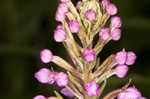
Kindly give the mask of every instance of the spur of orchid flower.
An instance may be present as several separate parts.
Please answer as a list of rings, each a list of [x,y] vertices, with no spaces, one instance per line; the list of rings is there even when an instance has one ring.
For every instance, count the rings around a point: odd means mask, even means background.
[[[116,99],[114,98],[121,99],[146,99],[137,88],[133,87],[129,87],[130,83],[128,83],[123,87],[112,91],[102,97],[102,95],[108,79],[114,75],[115,75],[119,78],[124,78],[127,74],[130,66],[134,64],[136,59],[136,54],[132,51],[127,51],[123,49],[111,55],[107,58],[100,64],[100,57],[97,56],[102,50],[107,43],[112,40],[116,41],[120,39],[122,32],[121,30],[122,22],[120,17],[116,15],[118,11],[116,5],[112,3],[108,0],[101,0],[103,1],[95,0],[83,0],[77,2],[76,7],[71,0],[60,0],[56,13],[55,17],[56,21],[60,22],[54,31],[54,40],[59,43],[63,44],[72,62],[72,63],[68,62],[60,57],[53,54],[51,50],[47,49],[41,50],[40,54],[40,58],[42,62],[46,64],[52,62],[62,68],[66,70],[66,72],[62,72],[51,70],[48,68],[42,68],[36,72],[34,76],[39,82],[43,84],[47,84],[51,85],[51,84],[55,83],[61,88],[61,92],[53,91],[57,96],[46,97],[42,95],[37,95],[32,99],[63,99],[62,94],[72,99]],[[105,25],[110,18],[110,22],[109,27]],[[78,38],[78,40],[74,38],[75,34]],[[99,38],[96,42],[95,37]],[[94,41],[96,44],[93,44]]]

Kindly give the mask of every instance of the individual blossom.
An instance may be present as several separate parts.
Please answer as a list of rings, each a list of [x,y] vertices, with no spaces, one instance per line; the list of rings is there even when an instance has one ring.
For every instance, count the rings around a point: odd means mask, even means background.
[[[124,65],[118,65],[114,70],[114,71],[117,76],[117,77],[121,78],[125,77],[128,71],[128,66]]]
[[[34,99],[48,99],[44,96],[42,95],[38,95],[33,98]]]
[[[63,88],[61,91],[61,93],[65,95],[66,96],[70,97],[74,97],[74,96],[67,88]]]
[[[68,78],[67,74],[63,73],[64,72],[60,72],[56,74],[55,74],[54,78],[58,86],[62,87],[67,85],[68,83]]]
[[[56,21],[60,21],[60,22],[65,20],[66,14],[69,10],[68,6],[64,3],[60,3],[57,9],[55,17]]]
[[[106,11],[109,15],[113,15],[117,14],[117,10],[118,11],[116,6],[114,4],[110,3],[106,6]]]
[[[120,17],[117,16],[113,16],[111,19],[111,24],[112,28],[119,28],[123,25],[122,24]]]
[[[57,25],[56,29],[62,29],[63,25],[62,27],[62,24],[58,24],[60,25]]]
[[[111,32],[111,36],[113,40],[119,40],[121,36],[121,29],[117,28],[116,28]]]
[[[79,9],[81,5],[82,2],[80,1],[78,1],[76,5],[76,8]]]
[[[94,81],[90,81],[92,82],[88,82],[85,86],[86,94],[87,92],[88,96],[98,96],[100,92],[99,87],[99,85]]]
[[[136,54],[134,52],[130,51],[127,53],[127,55],[126,64],[129,65],[135,64],[134,63],[136,59]]]
[[[50,70],[46,68],[43,68],[41,69],[37,72],[36,72],[34,76],[40,83],[49,84],[53,84],[54,82],[54,75]]]
[[[56,12],[55,19],[56,21],[60,21],[60,22],[64,21],[66,16],[62,13],[59,13],[57,10]]]
[[[92,21],[96,19],[96,12],[93,10],[91,9],[87,11],[86,10],[85,17],[87,20]]]
[[[102,28],[101,30],[100,28],[99,35],[101,38],[101,39],[105,40],[109,40],[110,38],[110,29],[108,28]]]
[[[56,28],[54,31],[54,38],[56,41],[57,42],[62,42],[66,40],[67,36],[65,31],[60,28]]]
[[[69,23],[69,28],[72,33],[77,33],[78,32],[80,28],[80,24],[77,22],[79,21],[73,20],[72,19]]]
[[[53,56],[52,52],[48,49],[43,49],[40,53],[40,58],[43,63],[48,63],[52,61],[53,57]]]
[[[118,94],[117,99],[141,99],[142,98],[141,93],[138,89],[133,87],[130,87],[126,89],[122,92]]]
[[[94,61],[95,57],[95,53],[93,49],[86,49],[83,54],[83,56],[86,60],[86,61],[90,62]]]
[[[125,64],[127,55],[127,52],[124,50],[123,50],[119,52],[115,55],[115,59],[118,64]]]
[[[110,1],[108,0],[102,0],[101,5],[103,9],[107,9],[106,8],[110,3]]]
[[[59,11],[59,13],[64,13],[64,14],[68,12],[69,11],[69,7],[64,3],[60,3],[58,6],[57,11]]]
[[[127,92],[132,92],[139,96],[140,97],[141,96],[141,92],[136,88],[134,87],[130,87],[125,90]]]

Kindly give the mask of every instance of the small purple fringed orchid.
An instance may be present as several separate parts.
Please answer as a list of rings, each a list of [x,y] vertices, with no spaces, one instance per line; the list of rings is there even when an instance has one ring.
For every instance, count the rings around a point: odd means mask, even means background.
[[[116,62],[119,64],[125,64],[127,55],[127,52],[123,50],[123,51],[118,52],[115,57]]]
[[[42,95],[38,95],[33,98],[34,99],[57,99],[57,97],[51,96],[53,97],[48,97],[48,98]]]
[[[51,70],[48,68],[42,68],[35,73],[34,76],[41,84],[46,84],[50,85],[55,83],[59,87],[61,91],[59,92],[55,90],[54,92],[56,96],[46,97],[42,95],[38,95],[32,98],[35,99],[66,99],[62,97],[65,96],[64,95],[70,99],[129,99],[146,99],[138,89],[134,87],[130,87],[130,82],[121,88],[112,91],[106,94],[102,94],[108,82],[108,79],[115,75],[120,79],[125,78],[129,70],[129,67],[134,64],[137,57],[133,51],[129,51],[125,50],[125,48],[111,55],[102,62],[99,54],[103,49],[107,43],[112,40],[117,41],[121,38],[122,32],[121,28],[122,24],[121,18],[118,16],[113,16],[118,13],[118,9],[116,5],[110,2],[110,0],[101,0],[99,3],[99,0],[80,0],[75,4],[70,0],[61,0],[56,11],[55,18],[56,21],[60,22],[56,27],[54,31],[54,40],[59,43],[63,43],[67,53],[69,60],[66,60],[58,56],[53,54],[51,50],[47,49],[43,49],[40,53],[40,57],[41,61],[45,64],[49,64],[53,63],[62,68],[64,72],[59,71],[55,70]]]
[[[99,35],[100,36],[102,40],[109,40],[110,38],[110,29],[108,28],[102,28],[101,30],[100,28]]]
[[[71,20],[69,23],[69,28],[72,33],[77,33],[79,31],[80,27],[79,23],[75,20]]]
[[[131,51],[127,53],[127,57],[126,62],[127,65],[133,65],[135,62],[136,58],[136,54],[133,52]]]
[[[47,68],[43,68],[41,69],[37,72],[36,72],[34,76],[40,83],[47,84],[53,84],[55,82],[54,77],[55,74],[48,69]]]
[[[85,86],[86,94],[87,92],[88,96],[98,96],[100,94],[99,85],[100,84],[98,84],[94,81],[90,82],[88,82]]]
[[[53,55],[51,51],[47,49],[43,49],[40,53],[40,57],[42,62],[44,63],[48,63],[52,61],[53,57]]]
[[[85,14],[85,18],[90,21],[91,21],[95,20],[96,16],[96,12],[95,11],[90,9],[91,10],[88,10]]]
[[[66,96],[71,97],[75,97],[73,93],[72,95],[72,92],[69,92],[71,91],[66,88],[63,88],[61,91],[61,93],[65,95]]]
[[[117,28],[115,28],[111,33],[112,40],[119,40],[121,36],[121,29]]]
[[[62,87],[67,85],[68,83],[68,78],[67,74],[63,73],[64,72],[60,72],[56,74],[55,74],[54,78],[58,86]]]
[[[67,37],[65,32],[60,28],[56,28],[56,30],[54,32],[54,38],[56,42],[61,42],[65,41]]]
[[[113,16],[111,19],[111,24],[112,28],[119,28],[123,25],[122,24],[120,17],[117,16]]]
[[[86,60],[86,61],[90,62],[94,61],[95,55],[95,53],[93,49],[86,49],[83,53],[83,55]]]
[[[116,65],[115,71],[115,75],[116,73],[117,77],[122,78],[124,78],[126,75],[128,71],[128,66],[124,65],[118,65],[117,67]]]
[[[142,97],[142,96],[140,91],[134,87],[130,87],[126,89],[125,90],[118,94],[117,99],[144,99],[144,98],[147,99],[144,97]]]
[[[80,1],[78,1],[76,5],[76,8],[79,9],[82,2]]]
[[[58,6],[56,13],[55,20],[56,18],[56,20],[61,22],[65,20],[66,16],[66,15],[68,11],[69,10],[67,5],[64,3],[60,3]]]
[[[109,0],[102,0],[101,5],[103,9],[106,9],[106,6],[107,8],[110,3]]]
[[[109,15],[113,15],[117,14],[117,9],[115,5],[111,3],[106,6],[106,10]]]
[[[44,96],[42,95],[38,95],[33,98],[34,99],[48,99]]]

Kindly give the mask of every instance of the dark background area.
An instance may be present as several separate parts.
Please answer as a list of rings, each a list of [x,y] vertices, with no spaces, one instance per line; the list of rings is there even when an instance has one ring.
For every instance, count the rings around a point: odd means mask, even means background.
[[[53,31],[58,23],[54,19],[56,9],[58,4],[58,0],[0,0],[0,79],[0,99],[32,99],[32,97],[38,94],[43,94],[46,96],[52,95],[54,90],[59,88],[54,85],[40,85],[34,77],[34,74],[39,68],[44,67],[50,68],[52,67],[56,70],[62,70],[57,68],[54,64],[43,64],[40,60],[39,54],[40,50],[44,48],[48,48],[52,50],[54,54],[65,58],[66,56],[65,51],[61,43],[56,43],[53,38]],[[150,71],[149,73],[150,67],[150,0],[112,0],[117,6],[119,10],[118,14],[121,18],[123,22],[123,28],[122,26],[123,33],[122,38],[118,41],[112,41],[108,44],[106,46],[102,52],[101,56],[103,60],[112,53],[119,51],[123,48],[127,50],[134,50],[138,57],[136,62],[130,69],[129,73],[125,79],[120,79],[116,77],[112,77],[108,82],[107,87],[105,91],[107,92],[119,87],[123,86],[127,82],[130,77],[133,81],[131,85],[133,85],[139,89],[143,94],[145,96],[150,99],[150,90],[149,92],[150,84]],[[74,0],[75,4],[77,1]]]

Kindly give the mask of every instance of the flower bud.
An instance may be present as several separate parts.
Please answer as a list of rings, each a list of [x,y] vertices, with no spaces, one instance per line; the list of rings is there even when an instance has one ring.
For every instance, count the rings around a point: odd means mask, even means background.
[[[66,40],[67,36],[65,32],[61,29],[60,28],[56,28],[56,30],[54,30],[54,38],[56,41],[57,42],[64,42],[62,41]]]
[[[83,55],[87,62],[88,61],[89,62],[94,61],[95,57],[95,53],[93,49],[86,49],[83,54]]]
[[[128,71],[128,66],[124,65],[118,65],[115,69],[115,71],[114,69],[116,76],[117,74],[117,77],[121,78],[125,77]]]
[[[81,5],[82,2],[80,1],[78,1],[76,5],[76,8],[79,9]]]
[[[116,16],[115,16],[111,18],[111,26],[114,28],[120,28],[122,24],[120,17]]]
[[[100,92],[99,89],[99,85],[94,81],[90,81],[92,82],[88,82],[85,86],[86,94],[87,92],[88,96],[98,96]]]
[[[54,82],[54,74],[52,74],[50,70],[46,68],[43,68],[41,69],[37,72],[36,72],[34,76],[40,83],[49,84],[53,84]]]
[[[116,6],[113,4],[112,3],[108,4],[108,6],[106,8],[106,10],[109,15],[113,15],[117,14],[117,10],[118,11]]]
[[[124,91],[131,92],[132,92],[139,96],[141,96],[141,92],[136,88],[134,87],[130,87],[128,88]]]
[[[135,93],[129,92],[124,92],[120,93],[117,97],[117,99],[139,99],[139,98]]]
[[[40,58],[43,63],[48,63],[52,61],[53,57],[53,55],[51,51],[47,49],[43,49],[40,53]]]
[[[102,28],[101,30],[100,28],[99,35],[101,38],[101,39],[105,40],[109,40],[110,38],[110,29],[108,28]]]
[[[80,27],[79,23],[75,20],[73,20],[69,22],[69,28],[72,33],[77,33],[79,31]]]
[[[58,10],[61,14],[62,13],[66,14],[69,10],[68,4],[67,6],[65,3],[61,3],[58,5],[57,12]]]
[[[108,0],[102,0],[101,5],[103,9],[106,9],[107,7],[110,3],[110,1]]]
[[[128,88],[122,92],[118,94],[117,99],[141,99],[141,95],[140,91],[133,87],[130,87]]]
[[[66,16],[65,15],[64,13],[59,13],[61,12],[56,11],[55,19],[56,21],[60,21],[60,22],[64,21]]]
[[[67,85],[68,83],[68,78],[67,74],[66,74],[62,72],[58,73],[54,76],[54,78],[58,86],[62,87]]]
[[[136,54],[134,52],[130,51],[127,53],[127,55],[126,64],[129,65],[133,65],[136,59]]]
[[[127,56],[127,52],[123,50],[119,52],[118,52],[115,57],[116,62],[119,64],[124,64],[126,61]]]
[[[46,97],[42,95],[37,95],[39,96],[36,96],[32,99],[48,99]]]
[[[60,25],[57,25],[56,29],[62,29],[62,24],[58,24]]]
[[[92,21],[96,19],[96,12],[93,10],[92,9],[88,10],[85,14],[85,17],[87,20]]]
[[[58,6],[56,13],[55,19],[57,20],[55,21],[64,21],[66,16],[65,17],[66,14],[69,10],[68,6],[64,3],[60,3]]]
[[[61,91],[61,93],[65,95],[66,96],[70,97],[74,97],[74,96],[67,88],[63,88]]]
[[[111,32],[111,36],[113,40],[119,40],[121,36],[121,30],[117,28],[116,28]]]

